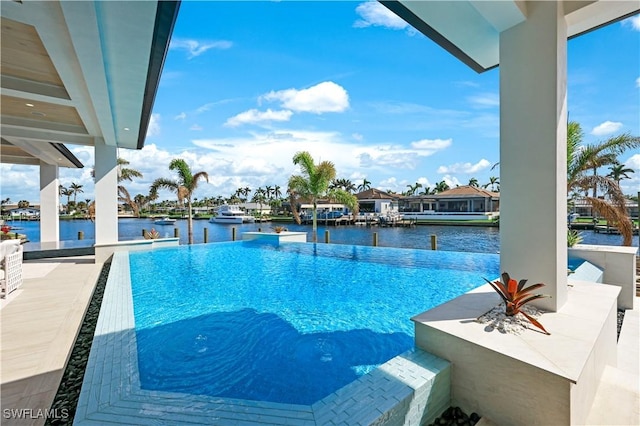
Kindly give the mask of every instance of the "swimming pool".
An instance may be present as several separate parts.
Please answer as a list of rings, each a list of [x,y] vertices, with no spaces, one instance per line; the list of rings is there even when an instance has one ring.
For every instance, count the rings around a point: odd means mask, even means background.
[[[140,383],[142,389],[258,401],[309,405],[369,372],[377,366],[413,347],[413,325],[409,318],[483,284],[482,277],[497,277],[499,273],[499,255],[320,244],[284,244],[277,246],[245,242],[234,242],[171,248],[145,252],[133,252],[129,255]]]

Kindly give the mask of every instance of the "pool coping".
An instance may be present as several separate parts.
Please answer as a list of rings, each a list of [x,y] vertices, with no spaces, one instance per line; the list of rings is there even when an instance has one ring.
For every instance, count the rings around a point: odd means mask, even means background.
[[[293,425],[356,424],[385,424],[394,418],[413,419],[419,422],[431,421],[450,405],[450,363],[419,349],[413,349],[395,357],[369,373],[311,405],[301,405],[254,401],[141,389],[137,358],[137,349],[128,251],[121,251],[114,254],[74,420],[76,425],[95,425],[107,423],[134,425],[161,424],[270,424]]]

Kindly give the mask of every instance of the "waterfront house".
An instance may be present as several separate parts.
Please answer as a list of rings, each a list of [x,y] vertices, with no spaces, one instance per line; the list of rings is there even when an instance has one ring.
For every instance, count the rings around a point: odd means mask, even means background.
[[[419,219],[442,219],[464,220],[483,219],[490,220],[499,217],[499,206],[500,194],[481,188],[470,186],[460,186],[437,194],[406,196],[399,199],[399,208],[404,217]]]
[[[373,188],[355,194],[358,200],[360,214],[361,213],[376,213],[382,215],[386,215],[398,212],[398,196]]]
[[[39,219],[40,215],[40,208],[36,206],[31,206],[27,207],[18,207],[6,210],[12,219],[24,219],[35,220]]]

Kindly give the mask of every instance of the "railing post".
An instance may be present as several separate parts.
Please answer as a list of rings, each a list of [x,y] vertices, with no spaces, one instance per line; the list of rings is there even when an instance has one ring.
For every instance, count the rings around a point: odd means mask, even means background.
[[[82,231],[78,231],[78,240],[83,240],[84,238],[84,232]]]
[[[179,228],[175,227],[177,228],[174,228],[174,236],[175,238],[179,238],[180,236]]]

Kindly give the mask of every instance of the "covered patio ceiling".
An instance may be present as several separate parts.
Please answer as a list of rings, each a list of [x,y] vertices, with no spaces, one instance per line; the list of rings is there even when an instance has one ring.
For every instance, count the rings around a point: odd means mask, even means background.
[[[379,0],[386,7],[415,28],[437,43],[477,72],[482,72],[499,65],[499,39],[500,33],[525,21],[527,17],[527,1],[519,0],[493,0],[418,1],[412,0]],[[563,1],[565,17],[567,22],[569,38],[575,37],[613,22],[637,14],[640,10],[640,3],[636,0],[588,0],[586,1]]]
[[[179,2],[134,1],[128,2],[94,1],[3,1],[1,12],[1,79],[0,105],[1,163],[37,165],[41,162],[62,167],[83,167],[81,163],[64,144],[93,146],[98,138],[108,145],[132,149],[142,149],[170,36],[177,14]]]

